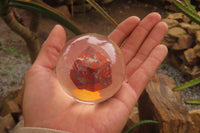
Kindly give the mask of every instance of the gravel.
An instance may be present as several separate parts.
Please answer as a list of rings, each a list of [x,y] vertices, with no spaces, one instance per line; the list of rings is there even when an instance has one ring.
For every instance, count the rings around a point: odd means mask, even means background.
[[[13,88],[16,88],[22,85],[24,80],[24,76],[27,71],[31,65],[30,60],[28,56],[20,57],[16,57],[12,55],[7,54],[7,53],[2,50],[0,50],[0,85],[0,97],[5,95],[7,91]]]
[[[174,67],[173,66],[170,62],[165,60],[162,64],[162,68],[157,70],[158,73],[161,73],[166,75],[172,78],[175,82],[177,86],[182,84],[188,81],[189,80],[185,79],[181,72]],[[185,89],[180,91],[181,92],[182,100],[183,105],[189,110],[191,110],[200,109],[200,105],[193,105],[185,104],[185,102],[183,101],[190,99],[200,99],[200,85],[196,85],[196,86],[188,88]]]

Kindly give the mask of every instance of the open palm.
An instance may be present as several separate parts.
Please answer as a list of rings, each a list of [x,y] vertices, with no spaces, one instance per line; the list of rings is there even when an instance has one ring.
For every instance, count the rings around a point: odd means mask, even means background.
[[[118,92],[111,98],[106,101],[99,104],[90,105],[79,103],[67,96],[58,81],[54,70],[59,53],[66,41],[65,32],[63,28],[58,25],[53,29],[48,38],[44,43],[42,48],[35,62],[27,73],[25,79],[25,88],[23,104],[23,112],[25,124],[26,127],[37,127],[48,128],[72,132],[88,132],[86,133],[95,132],[101,133],[110,132],[115,133],[121,131],[127,121],[129,114],[149,80],[165,57],[167,53],[167,48],[163,45],[159,45],[167,30],[167,25],[160,21],[160,15],[156,13],[151,13],[141,21],[136,17],[130,17],[118,25],[118,26],[108,37],[118,45],[121,45],[126,39],[125,43],[121,49],[124,55],[126,66],[126,78]]]

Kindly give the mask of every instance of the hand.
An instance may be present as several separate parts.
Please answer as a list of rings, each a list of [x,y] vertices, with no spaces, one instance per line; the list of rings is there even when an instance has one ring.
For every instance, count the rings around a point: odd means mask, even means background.
[[[67,96],[58,81],[54,70],[59,53],[66,41],[66,37],[64,29],[58,25],[53,29],[48,38],[44,43],[37,59],[25,76],[25,88],[23,104],[23,111],[25,126],[30,127],[41,127],[73,132],[95,132],[102,133],[109,132],[113,133],[120,132],[128,119],[129,114],[136,103],[141,93],[150,79],[153,75],[158,67],[164,59],[167,53],[167,48],[163,45],[159,45],[167,30],[167,25],[159,20],[162,18],[156,13],[151,13],[141,21],[136,17],[130,17],[118,25],[118,26],[108,37],[118,45],[120,45],[126,40],[125,44],[121,49],[124,55],[126,66],[126,79],[122,84],[120,89],[113,97],[106,101],[99,104],[89,105],[77,102]]]

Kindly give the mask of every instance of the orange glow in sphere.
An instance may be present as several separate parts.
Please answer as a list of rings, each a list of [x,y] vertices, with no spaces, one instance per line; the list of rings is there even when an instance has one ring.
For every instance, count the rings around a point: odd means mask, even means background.
[[[103,101],[113,96],[120,88],[125,76],[125,65],[121,51],[119,47],[106,37],[98,34],[90,33],[91,34],[86,34],[78,36],[68,41],[66,45],[61,52],[57,63],[56,70],[57,77],[59,81],[66,93],[75,99],[80,102],[91,104],[94,103],[98,103]]]

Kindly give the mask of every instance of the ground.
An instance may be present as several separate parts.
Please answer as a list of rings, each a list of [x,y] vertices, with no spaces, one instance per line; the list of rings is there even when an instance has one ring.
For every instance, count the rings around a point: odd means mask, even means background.
[[[27,49],[25,43],[22,38],[10,30],[8,26],[4,22],[1,18],[0,20],[0,97],[6,94],[9,89],[15,88],[22,85],[24,76],[27,71],[31,65]],[[103,7],[115,20],[119,23],[125,19],[130,16],[137,16],[141,18],[141,19],[149,13],[152,12],[159,12],[162,16],[166,16],[166,12],[161,8],[163,7],[158,7],[151,5],[138,2],[134,2],[130,0],[117,0],[112,3]],[[105,35],[108,35],[115,27],[106,20],[98,13],[93,9],[85,14],[81,13],[75,13],[73,17],[69,17],[76,23],[87,33],[93,33],[93,32]],[[176,82],[178,84],[184,83],[186,81],[179,71],[171,66],[166,60],[163,65],[161,66],[165,66],[161,68],[157,71],[168,75],[173,78]],[[57,23],[47,18],[42,17],[40,24],[38,37],[42,43],[47,37],[51,30]],[[199,98],[200,93],[196,93],[198,88],[188,89],[183,92],[183,96],[185,99],[190,98]],[[28,25],[29,21],[29,13],[25,11],[21,10],[19,12],[23,19],[25,25]],[[66,29],[67,34],[67,38],[69,39],[75,36],[72,32]],[[199,106],[193,106],[187,105],[188,108],[200,108]]]

